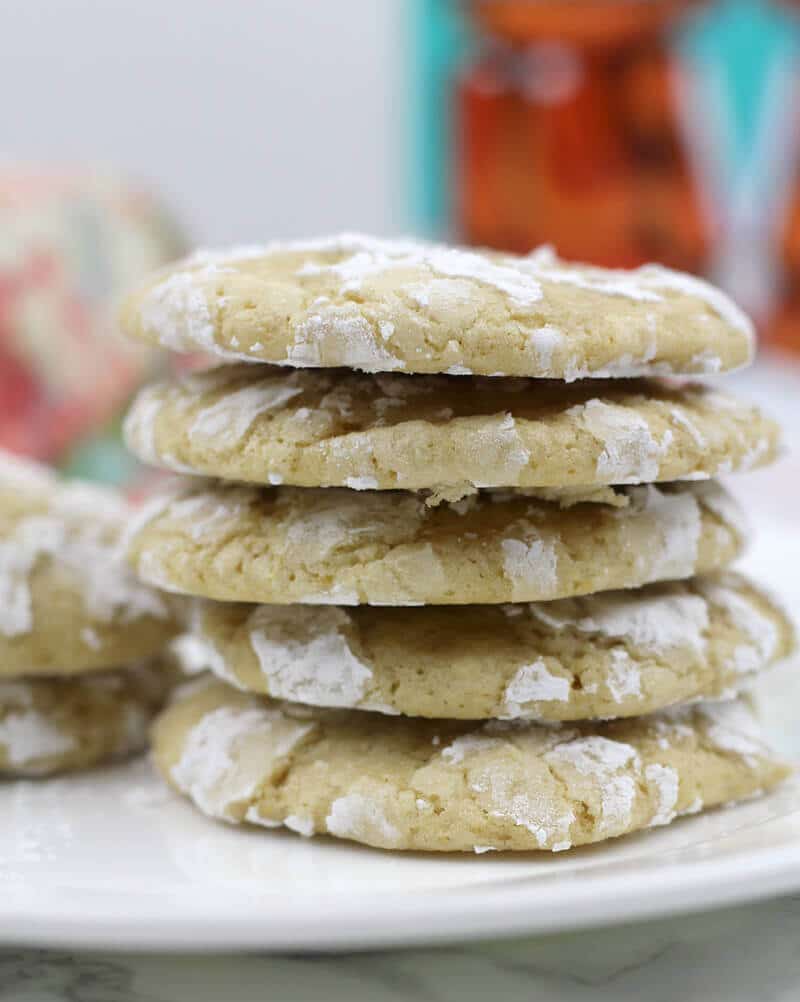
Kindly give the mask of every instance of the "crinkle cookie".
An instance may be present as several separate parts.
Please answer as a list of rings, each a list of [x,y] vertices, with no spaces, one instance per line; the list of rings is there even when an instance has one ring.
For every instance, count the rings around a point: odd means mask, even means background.
[[[792,627],[784,612],[747,580],[732,573],[682,582],[544,603],[470,607],[468,614],[458,607],[430,606],[421,608],[325,607],[233,604],[196,600],[192,616],[196,656],[221,678],[245,690],[308,705],[353,708],[428,718],[578,720],[642,715],[693,698],[731,698],[753,674],[791,653],[794,642]]]
[[[685,578],[723,567],[739,554],[747,534],[737,504],[716,482],[620,488],[614,496],[626,506],[586,502],[566,509],[516,493],[486,493],[431,508],[412,493],[281,487],[260,489],[187,479],[147,503],[130,532],[129,558],[142,579],[167,590],[222,600],[272,603],[410,605],[538,601],[641,585],[653,581]]]
[[[63,674],[117,666],[158,653],[176,630],[166,598],[136,579],[122,557],[121,536],[132,511],[115,492],[86,484],[60,481],[44,469],[0,454],[0,675]]]
[[[0,771],[3,775],[36,776],[80,769],[140,751],[146,746],[147,730],[153,716],[161,707],[175,677],[156,661],[131,667],[71,678],[61,677],[26,678],[0,681]]]
[[[754,338],[751,322],[725,294],[699,279],[652,264],[630,272],[566,264],[545,247],[526,257],[441,246],[408,239],[386,240],[347,234],[310,241],[200,253],[154,275],[125,302],[120,320],[127,334],[178,350],[200,350],[229,359],[261,360],[296,367],[348,367],[370,371],[533,376],[571,380],[586,377],[711,373],[734,369],[752,361]]]
[[[344,370],[282,372],[271,366],[230,365],[143,388],[124,422],[126,443],[142,460],[173,470],[253,483],[414,490],[446,487],[557,487],[606,485],[702,478],[761,465],[775,458],[781,436],[778,427],[755,408],[718,391],[696,385],[678,386],[655,380],[564,383],[549,381],[354,373]]]
[[[207,815],[234,823],[248,822],[269,827],[286,826],[305,835],[325,833],[382,848],[431,851],[560,850],[671,822],[676,816],[755,795],[775,785],[790,772],[762,744],[748,708],[741,703],[701,704],[633,720],[602,724],[560,725],[493,721],[481,725],[391,717],[353,711],[313,709],[242,694],[223,683],[194,680],[157,719],[152,731],[154,758],[160,773]]]

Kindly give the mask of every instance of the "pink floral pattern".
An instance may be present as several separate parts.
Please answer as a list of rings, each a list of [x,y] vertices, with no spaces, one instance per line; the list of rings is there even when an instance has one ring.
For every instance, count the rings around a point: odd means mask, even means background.
[[[150,198],[119,179],[91,172],[62,172],[0,168],[0,447],[57,462],[66,452],[111,421],[155,363],[155,353],[124,341],[115,330],[114,308],[119,297],[144,274],[179,255],[185,248],[167,214]]]

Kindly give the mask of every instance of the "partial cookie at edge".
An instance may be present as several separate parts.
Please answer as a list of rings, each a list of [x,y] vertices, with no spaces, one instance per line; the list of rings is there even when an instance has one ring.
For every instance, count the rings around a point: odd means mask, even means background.
[[[122,535],[132,512],[117,493],[91,485],[61,481],[45,470],[1,454],[0,459],[0,609],[0,677],[24,674],[63,674],[114,667],[158,653],[176,630],[169,599],[136,579],[122,558]]]
[[[54,677],[0,680],[0,774],[7,776],[40,776],[88,768],[99,763],[118,759],[142,750],[146,744],[148,727],[153,716],[160,708],[174,680],[174,674],[157,661],[73,678]]]

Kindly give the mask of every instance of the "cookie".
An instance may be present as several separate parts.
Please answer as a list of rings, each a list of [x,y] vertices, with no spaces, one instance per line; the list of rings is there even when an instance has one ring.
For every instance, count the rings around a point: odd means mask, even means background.
[[[87,768],[98,763],[123,757],[145,748],[148,727],[153,716],[161,707],[174,678],[156,661],[132,667],[71,678],[44,677],[0,681],[0,773],[7,776],[36,776]]]
[[[166,590],[223,600],[270,603],[414,605],[537,601],[638,586],[653,581],[684,578],[723,567],[739,554],[746,536],[738,507],[716,482],[622,488],[613,495],[626,506],[586,502],[566,509],[513,492],[485,493],[433,508],[412,493],[282,487],[259,489],[188,479],[154,499],[143,509],[130,531],[129,558],[143,580]]]
[[[115,492],[83,484],[60,481],[42,468],[0,454],[0,676],[71,673],[118,666],[158,653],[177,630],[166,598],[136,579],[122,557],[121,536],[132,511]]]
[[[459,607],[429,606],[420,608],[324,607],[234,604],[196,600],[191,614],[196,656],[218,676],[244,690],[308,705],[355,708],[393,714],[451,719],[534,719],[550,721],[605,719],[646,714],[689,699],[731,698],[753,674],[791,653],[794,642],[792,627],[782,610],[743,577],[729,574],[544,603],[470,607],[468,616]]]
[[[570,385],[552,381],[434,376],[368,375],[340,369],[283,373],[272,366],[230,365],[143,388],[124,422],[126,443],[143,460],[168,469],[252,483],[412,490],[447,487],[554,487],[620,484],[704,478],[761,465],[775,458],[779,444],[779,428],[756,409],[718,391],[696,385],[673,386],[661,381],[584,381]]]
[[[200,350],[222,358],[266,361],[296,367],[345,366],[366,371],[449,372],[565,379],[721,372],[750,363],[755,341],[751,322],[726,295],[699,279],[652,264],[629,272],[561,263],[547,247],[525,257],[435,245],[408,239],[384,240],[349,234],[311,241],[202,253],[156,274],[124,302],[120,321],[126,334],[177,350]]]
[[[492,721],[482,725],[390,717],[354,711],[312,709],[243,694],[222,683],[194,680],[157,719],[152,731],[153,752],[159,773],[206,814],[233,823],[249,822],[269,827],[284,825],[305,835],[325,833],[387,849],[440,851],[561,850],[668,823],[678,815],[752,796],[780,782],[790,771],[761,744],[749,709],[743,703],[700,704],[648,717],[602,724],[561,725]]]

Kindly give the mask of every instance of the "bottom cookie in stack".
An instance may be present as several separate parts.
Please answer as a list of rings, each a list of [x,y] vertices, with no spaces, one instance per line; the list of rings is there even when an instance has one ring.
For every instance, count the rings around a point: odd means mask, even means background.
[[[549,724],[515,721],[465,722],[403,718],[362,711],[319,709],[246,694],[208,675],[185,684],[151,730],[156,765],[169,782],[207,814],[233,823],[247,822],[268,827],[286,826],[304,835],[327,834],[385,849],[439,851],[561,850],[668,823],[678,816],[757,795],[779,783],[790,772],[762,744],[746,701],[683,706],[649,716],[603,723]]]

